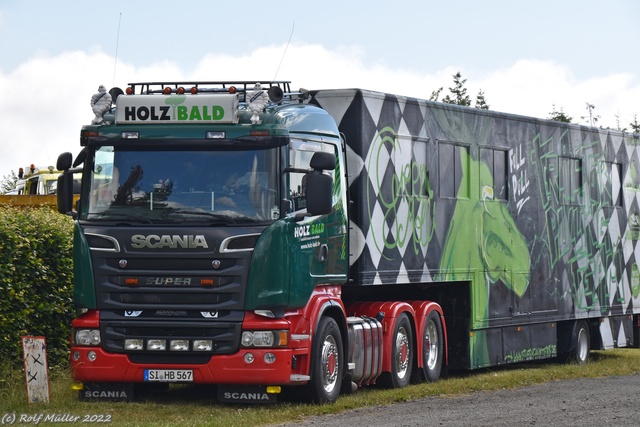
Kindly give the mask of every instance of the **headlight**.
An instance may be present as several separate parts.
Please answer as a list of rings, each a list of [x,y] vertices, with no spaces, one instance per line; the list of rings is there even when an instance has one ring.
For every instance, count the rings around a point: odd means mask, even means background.
[[[288,345],[288,332],[284,330],[277,330],[275,331],[244,331],[241,340],[241,345],[244,347],[283,347]]]
[[[79,329],[75,331],[74,343],[77,345],[86,346],[97,346],[101,344],[100,330],[96,329]]]

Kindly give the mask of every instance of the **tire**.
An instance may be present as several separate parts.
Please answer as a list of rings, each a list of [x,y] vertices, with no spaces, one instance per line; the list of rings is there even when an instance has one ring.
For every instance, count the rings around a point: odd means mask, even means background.
[[[570,340],[570,346],[566,351],[559,355],[560,362],[583,364],[589,360],[590,354],[590,330],[587,322],[583,320],[574,322],[570,329],[570,333],[565,335],[565,339]]]
[[[423,366],[422,371],[427,382],[434,382],[440,379],[444,357],[444,341],[442,324],[439,314],[435,311],[431,311],[427,317],[424,333],[422,350],[423,360]]]
[[[410,321],[406,314],[402,313],[397,319],[394,326],[394,330],[392,338],[391,359],[391,372],[385,372],[380,378],[380,384],[385,387],[390,388],[402,388],[406,386],[410,383],[414,361],[413,344],[414,340]]]
[[[576,322],[574,329],[574,333],[572,338],[574,341],[574,350],[570,353],[572,361],[578,364],[584,364],[588,361],[590,354],[590,331],[587,322],[583,321]]]
[[[317,403],[332,403],[336,401],[339,395],[341,389],[343,373],[343,345],[339,326],[333,318],[324,316],[320,319],[312,346],[310,373],[311,378],[306,387],[305,400]]]

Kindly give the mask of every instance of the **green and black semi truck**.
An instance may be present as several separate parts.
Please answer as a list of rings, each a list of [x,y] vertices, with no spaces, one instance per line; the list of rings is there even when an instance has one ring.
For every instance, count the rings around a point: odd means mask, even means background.
[[[411,382],[438,380],[449,369],[472,369],[539,359],[560,357],[585,362],[591,350],[639,345],[640,277],[638,266],[640,163],[637,135],[459,106],[358,89],[291,90],[289,81],[137,83],[109,92],[112,102],[81,130],[79,155],[64,153],[59,156],[58,210],[74,217],[74,300],[78,315],[72,324],[71,367],[81,399],[131,399],[139,389],[173,383],[215,384],[221,402],[273,402],[283,389],[317,402],[334,402],[341,392],[372,384],[401,388]],[[73,202],[72,176],[82,171],[80,201]]]

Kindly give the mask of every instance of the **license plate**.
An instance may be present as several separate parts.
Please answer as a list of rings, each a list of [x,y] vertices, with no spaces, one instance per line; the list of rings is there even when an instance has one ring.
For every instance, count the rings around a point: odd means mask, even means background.
[[[149,369],[144,371],[144,381],[155,382],[193,382],[193,370],[153,370]]]

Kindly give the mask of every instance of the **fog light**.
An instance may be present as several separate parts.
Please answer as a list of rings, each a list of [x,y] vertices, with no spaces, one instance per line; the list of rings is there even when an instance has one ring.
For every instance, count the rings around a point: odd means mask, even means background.
[[[77,351],[74,351],[72,356],[74,361],[78,361],[80,358],[80,352],[76,350]]]
[[[90,362],[91,361],[95,361],[97,357],[97,355],[95,351],[89,351],[87,356]]]
[[[142,339],[126,339],[124,343],[124,346],[125,350],[143,350],[144,346],[144,343]]]
[[[253,363],[254,359],[254,355],[251,353],[246,353],[244,356],[244,361],[247,363]]]
[[[270,364],[274,363],[276,361],[276,357],[275,354],[269,352],[264,355],[264,359],[265,363]]]
[[[193,350],[196,351],[211,351],[213,347],[213,345],[212,340],[194,340],[193,345]]]
[[[170,350],[173,351],[188,351],[189,349],[189,341],[187,340],[171,340],[170,345]]]
[[[155,339],[149,339],[147,343],[147,350],[158,351],[162,351],[166,350],[166,342],[165,340]]]

